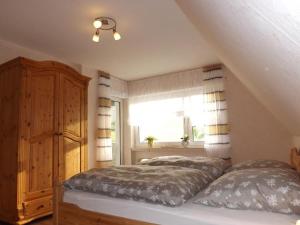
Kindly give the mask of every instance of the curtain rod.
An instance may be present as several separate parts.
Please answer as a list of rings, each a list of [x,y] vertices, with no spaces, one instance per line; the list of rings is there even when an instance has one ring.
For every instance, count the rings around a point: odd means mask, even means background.
[[[219,70],[222,69],[223,65],[224,64],[212,64],[202,67],[203,72],[207,72],[215,70]]]
[[[98,75],[101,76],[108,78],[110,78],[110,74],[106,72],[99,70],[98,71]]]

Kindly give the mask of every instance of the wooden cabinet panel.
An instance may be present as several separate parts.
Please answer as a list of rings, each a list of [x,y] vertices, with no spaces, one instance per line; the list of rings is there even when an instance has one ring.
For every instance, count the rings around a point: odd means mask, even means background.
[[[30,136],[34,137],[45,134],[45,133],[49,132],[53,134],[55,127],[54,121],[55,111],[55,107],[54,103],[56,90],[55,89],[56,72],[51,72],[46,71],[44,72],[33,72],[31,76],[30,83],[31,108],[30,113],[30,119],[31,123],[30,130]]]
[[[68,133],[80,138],[81,136],[81,119],[82,115],[81,111],[82,103],[82,95],[83,89],[77,84],[73,81],[73,82],[68,79],[64,78],[63,79],[63,129],[65,133]]]
[[[25,183],[27,184],[25,187],[25,200],[35,199],[37,195],[42,196],[48,194],[53,187],[54,161],[54,155],[58,148],[54,143],[55,134],[55,130],[58,127],[55,122],[55,118],[58,112],[58,110],[55,99],[56,94],[58,90],[57,84],[58,74],[54,71],[47,71],[49,70],[42,71],[28,70],[27,72],[28,76],[27,81],[28,88],[26,93],[27,97],[26,101],[27,105],[27,136],[25,144],[26,154],[25,153],[26,161],[26,171]]]
[[[18,154],[16,154],[16,150],[18,147],[18,124],[19,108],[20,88],[21,79],[19,75],[21,71],[20,67],[12,66],[4,70],[0,70],[0,219],[13,220],[17,212],[16,206],[17,198],[17,170]]]
[[[60,181],[62,181],[67,179],[74,175],[79,173],[85,170],[86,164],[85,166],[86,154],[85,146],[86,140],[85,132],[86,104],[85,91],[86,89],[84,85],[75,78],[64,75],[66,74],[61,74],[61,82],[60,109],[60,121],[62,121],[60,124],[60,128],[62,135],[60,138],[60,149],[59,147],[60,161],[59,177]]]
[[[64,179],[68,179],[73,176],[81,172],[81,154],[82,150],[81,147],[81,143],[73,140],[67,137],[64,137],[63,144],[63,151],[64,159],[63,157],[64,165],[64,169],[63,167],[64,173]]]
[[[29,160],[29,172],[28,176],[29,180],[29,192],[34,192],[47,189],[51,189],[53,186],[53,148],[54,150],[53,141],[53,137],[49,137],[42,140],[35,142],[30,145]]]

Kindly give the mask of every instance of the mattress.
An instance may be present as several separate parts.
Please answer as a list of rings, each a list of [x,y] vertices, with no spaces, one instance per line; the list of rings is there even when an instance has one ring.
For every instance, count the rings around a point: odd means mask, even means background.
[[[152,223],[166,225],[221,225],[271,225],[295,225],[297,221],[300,217],[296,215],[288,215],[265,212],[254,211],[234,210],[222,208],[216,208],[198,205],[192,203],[194,198],[190,200],[185,204],[179,207],[174,208],[158,205],[130,200],[119,199],[91,193],[67,190],[65,191],[63,201],[67,203],[72,203],[85,210],[107,214]]]

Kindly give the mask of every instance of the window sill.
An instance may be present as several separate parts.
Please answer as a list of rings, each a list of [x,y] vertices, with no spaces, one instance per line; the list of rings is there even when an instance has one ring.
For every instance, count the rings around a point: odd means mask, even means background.
[[[146,146],[142,146],[140,147],[136,147],[131,149],[131,151],[155,151],[172,150],[185,150],[202,151],[204,150],[204,146],[172,146],[155,146],[151,148]]]

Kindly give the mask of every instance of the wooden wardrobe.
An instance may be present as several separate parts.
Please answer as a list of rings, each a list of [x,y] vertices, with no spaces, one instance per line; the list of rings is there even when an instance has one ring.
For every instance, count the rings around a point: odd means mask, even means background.
[[[23,224],[35,219],[52,213],[54,185],[88,168],[87,167],[87,90],[89,78],[81,75],[71,68],[63,64],[51,61],[37,62],[21,57],[0,65],[0,220],[12,224]]]

